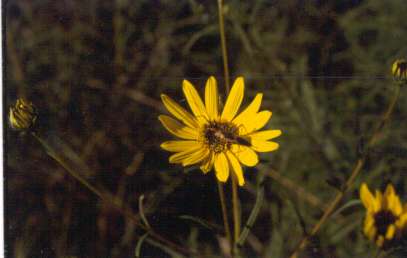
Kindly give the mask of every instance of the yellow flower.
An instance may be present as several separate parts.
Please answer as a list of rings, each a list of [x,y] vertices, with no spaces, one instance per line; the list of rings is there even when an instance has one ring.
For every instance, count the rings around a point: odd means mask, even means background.
[[[392,66],[392,72],[394,79],[402,83],[406,83],[407,81],[407,61],[404,59],[399,59],[395,61]]]
[[[259,111],[262,98],[262,94],[258,93],[248,107],[239,114],[237,114],[243,99],[244,91],[244,80],[241,76],[235,80],[222,112],[219,112],[219,99],[216,79],[212,76],[206,81],[204,103],[193,85],[187,80],[183,80],[183,91],[193,115],[187,111],[168,96],[163,94],[161,96],[163,103],[168,110],[176,119],[166,115],[160,115],[159,119],[165,128],[174,135],[183,140],[167,141],[161,144],[162,149],[176,153],[169,157],[169,163],[178,163],[184,166],[199,164],[203,173],[208,173],[214,167],[217,179],[225,183],[229,176],[230,167],[236,176],[240,186],[244,185],[243,171],[241,164],[252,167],[258,163],[258,156],[256,152],[269,152],[278,149],[279,145],[269,140],[277,137],[281,134],[281,130],[266,130],[258,132],[258,130],[264,127],[272,115],[271,111]]]
[[[17,99],[15,106],[10,108],[9,115],[9,121],[12,128],[18,130],[27,130],[31,128],[35,123],[37,118],[37,114],[35,110],[35,108],[31,102],[26,101],[23,99]]]
[[[407,207],[403,208],[401,202],[392,185],[388,184],[383,195],[378,189],[375,193],[375,197],[370,191],[364,182],[360,189],[360,199],[367,210],[364,222],[363,232],[369,240],[373,241],[380,247],[386,247],[390,242],[399,237],[407,224]]]

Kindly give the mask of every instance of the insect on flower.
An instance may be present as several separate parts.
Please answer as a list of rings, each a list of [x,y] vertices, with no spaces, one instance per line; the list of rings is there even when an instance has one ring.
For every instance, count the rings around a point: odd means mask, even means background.
[[[205,84],[205,105],[194,86],[187,80],[183,80],[183,91],[193,115],[180,106],[165,94],[161,96],[163,103],[168,110],[176,119],[166,115],[159,116],[159,120],[168,131],[183,140],[167,141],[161,144],[162,149],[176,153],[169,157],[170,163],[179,163],[185,166],[199,164],[202,171],[207,174],[214,167],[217,179],[223,183],[228,179],[230,167],[238,180],[240,187],[244,184],[243,172],[241,164],[251,167],[258,163],[258,157],[256,152],[269,152],[278,149],[279,145],[275,142],[269,141],[281,134],[281,130],[273,130],[257,131],[265,126],[271,116],[271,111],[259,111],[262,98],[262,93],[257,94],[251,104],[239,114],[238,113],[244,94],[244,81],[242,77],[237,78],[226,101],[223,111],[219,113],[219,99],[216,78],[210,77]]]

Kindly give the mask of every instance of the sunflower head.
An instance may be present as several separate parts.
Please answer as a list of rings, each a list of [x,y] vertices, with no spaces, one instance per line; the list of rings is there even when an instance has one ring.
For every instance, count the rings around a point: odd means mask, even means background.
[[[281,134],[281,130],[270,130],[258,131],[266,125],[272,113],[266,110],[259,111],[262,98],[262,94],[258,93],[250,104],[239,115],[238,113],[244,94],[244,81],[242,77],[236,78],[222,111],[220,112],[217,82],[213,76],[206,81],[204,102],[202,100],[194,86],[187,80],[183,80],[183,91],[192,113],[186,110],[165,94],[161,96],[163,103],[167,109],[175,118],[165,115],[160,115],[159,119],[165,128],[171,133],[181,139],[163,142],[160,146],[165,150],[176,153],[169,157],[170,163],[178,163],[184,166],[199,164],[202,171],[206,173],[214,169],[218,180],[224,182],[228,179],[230,169],[237,178],[240,186],[244,184],[243,170],[241,164],[251,167],[258,163],[258,157],[256,152],[269,152],[278,149],[279,145],[271,140]]]
[[[15,106],[10,108],[9,113],[9,122],[11,126],[13,129],[23,131],[31,129],[35,123],[37,118],[37,113],[33,104],[30,102],[23,99],[17,99]]]
[[[392,72],[393,78],[403,84],[407,83],[407,60],[403,59],[399,59],[395,61],[392,66]]]
[[[372,194],[365,183],[363,183],[360,189],[360,198],[366,209],[366,214],[364,222],[363,232],[369,240],[374,241],[376,245],[382,248],[386,248],[399,239],[407,224],[407,209],[403,209],[399,196],[395,192],[394,187],[390,184],[388,184],[384,193],[383,193],[376,189],[375,195]]]

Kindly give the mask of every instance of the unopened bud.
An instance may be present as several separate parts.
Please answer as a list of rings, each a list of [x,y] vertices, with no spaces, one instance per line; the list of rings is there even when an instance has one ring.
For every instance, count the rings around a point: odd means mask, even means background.
[[[400,82],[401,83],[407,83],[407,60],[403,59],[399,59],[395,61],[392,66],[392,74],[395,80]]]
[[[18,130],[28,130],[32,128],[36,121],[37,117],[37,113],[33,104],[30,102],[23,99],[17,99],[15,106],[10,108],[9,115],[9,121],[12,128]]]

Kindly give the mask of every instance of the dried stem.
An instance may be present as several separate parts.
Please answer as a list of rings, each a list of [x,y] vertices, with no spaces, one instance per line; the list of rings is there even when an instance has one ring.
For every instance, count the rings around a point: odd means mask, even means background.
[[[303,237],[301,241],[290,257],[292,258],[296,258],[301,251],[307,246],[308,240],[316,234],[327,220],[328,220],[339,204],[342,200],[344,196],[351,188],[356,178],[359,174],[366,160],[369,150],[373,147],[377,140],[380,134],[382,129],[386,123],[389,119],[393,111],[399,97],[400,93],[400,86],[396,84],[396,92],[388,107],[386,111],[381,118],[376,127],[369,141],[368,142],[366,150],[357,161],[352,172],[350,176],[343,186],[341,191],[339,191],[330,203],[323,214],[319,220],[314,226],[309,234]]]

